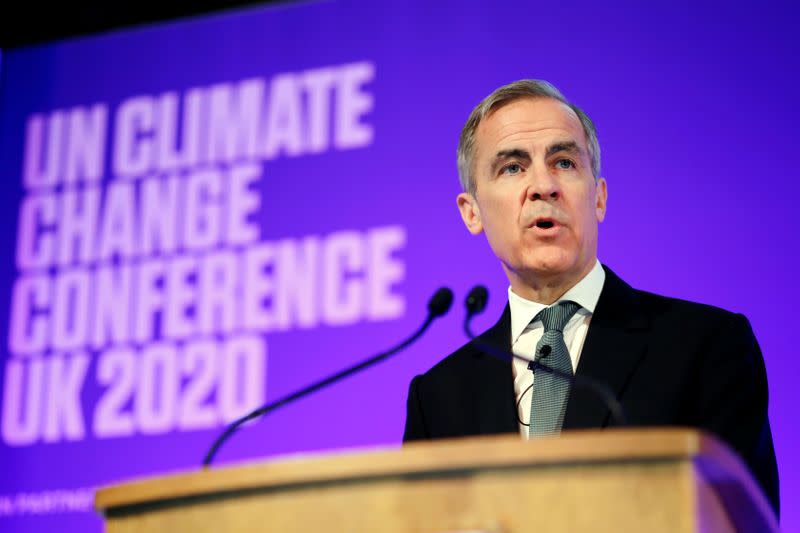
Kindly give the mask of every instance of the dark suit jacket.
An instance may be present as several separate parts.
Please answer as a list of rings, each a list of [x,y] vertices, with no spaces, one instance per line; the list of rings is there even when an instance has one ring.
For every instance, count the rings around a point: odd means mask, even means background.
[[[767,379],[761,352],[746,317],[720,309],[634,290],[606,267],[606,279],[585,340],[576,374],[607,384],[616,395],[631,426],[691,426],[714,433],[739,453],[759,482],[777,514],[779,507],[777,469],[767,414]],[[518,427],[510,359],[501,359],[482,352],[473,340],[410,382],[404,441],[499,433],[518,433]],[[595,428],[613,425],[609,409],[591,389],[574,386],[568,401],[562,429]],[[510,352],[510,312],[508,306],[497,324],[478,338],[481,343],[493,345],[505,352]]]

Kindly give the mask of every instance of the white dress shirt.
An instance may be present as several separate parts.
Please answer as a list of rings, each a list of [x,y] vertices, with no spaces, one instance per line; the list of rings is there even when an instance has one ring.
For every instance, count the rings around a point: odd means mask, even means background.
[[[551,305],[567,300],[575,302],[582,307],[570,319],[564,329],[564,340],[569,352],[574,372],[577,368],[591,318],[597,303],[605,281],[605,273],[598,260],[591,271],[581,280]],[[514,293],[509,286],[508,295],[511,317],[511,343],[513,353],[530,361],[534,358],[535,347],[543,335],[544,327],[541,320],[531,321],[539,312],[548,306],[522,298]],[[527,424],[530,418],[533,372],[527,368],[529,363],[516,357],[512,365],[515,394],[517,404],[518,420]],[[519,423],[519,430],[523,437],[528,437],[528,426]]]

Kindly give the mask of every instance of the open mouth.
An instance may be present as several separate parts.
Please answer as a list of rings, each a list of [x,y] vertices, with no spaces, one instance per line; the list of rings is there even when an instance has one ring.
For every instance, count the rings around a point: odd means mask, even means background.
[[[535,225],[537,228],[544,229],[549,229],[553,227],[554,227],[554,222],[550,220],[538,220]]]

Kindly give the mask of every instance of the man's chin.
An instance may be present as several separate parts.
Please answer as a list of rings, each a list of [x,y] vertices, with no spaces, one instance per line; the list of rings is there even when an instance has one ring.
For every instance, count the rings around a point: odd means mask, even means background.
[[[533,258],[526,263],[518,272],[526,279],[540,283],[553,280],[560,283],[575,278],[576,281],[586,274],[587,265],[579,264],[575,257],[571,257],[562,255],[550,255],[546,256]]]
[[[575,257],[555,249],[553,253],[541,253],[527,259],[524,270],[536,275],[545,276],[556,276],[565,274],[577,268],[577,262]]]

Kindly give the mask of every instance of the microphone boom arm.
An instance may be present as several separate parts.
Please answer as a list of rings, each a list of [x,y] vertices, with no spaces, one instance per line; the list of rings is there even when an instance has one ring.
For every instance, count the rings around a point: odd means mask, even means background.
[[[203,460],[203,467],[208,468],[213,461],[219,449],[238,428],[249,421],[265,415],[321,389],[335,382],[354,374],[386,359],[402,350],[417,340],[437,317],[444,315],[449,310],[453,297],[451,289],[443,287],[436,292],[428,303],[428,314],[422,325],[409,337],[394,347],[390,349],[317,381],[301,389],[253,410],[229,424],[213,443]]]

